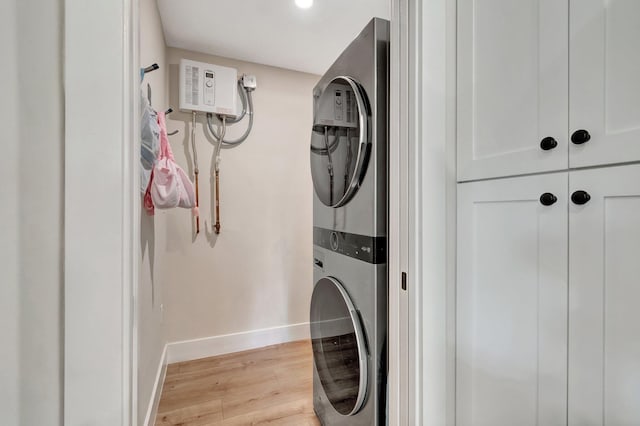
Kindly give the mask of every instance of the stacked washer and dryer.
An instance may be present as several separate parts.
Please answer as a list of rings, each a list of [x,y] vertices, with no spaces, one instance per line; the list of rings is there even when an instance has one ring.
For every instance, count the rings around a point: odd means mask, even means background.
[[[314,117],[311,141],[311,168],[314,187],[314,288],[311,302],[310,321],[314,363],[314,410],[324,426],[369,426],[386,424],[387,342],[387,221],[388,79],[389,22],[375,17],[333,64],[314,89]]]

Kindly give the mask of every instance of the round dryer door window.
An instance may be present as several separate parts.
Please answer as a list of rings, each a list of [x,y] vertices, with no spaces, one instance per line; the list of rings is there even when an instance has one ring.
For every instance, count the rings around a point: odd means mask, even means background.
[[[332,207],[339,207],[347,203],[355,194],[359,188],[367,168],[368,158],[370,154],[369,121],[370,114],[367,100],[363,89],[354,79],[344,76],[333,79],[321,93],[314,94],[314,117],[311,140],[311,170],[315,191],[319,199],[326,205]]]
[[[335,278],[327,277],[319,280],[314,287],[311,304],[311,336],[315,367],[326,396],[337,412],[343,415],[352,415],[358,412],[364,403],[367,389],[367,355],[364,335],[358,314],[344,287]]]

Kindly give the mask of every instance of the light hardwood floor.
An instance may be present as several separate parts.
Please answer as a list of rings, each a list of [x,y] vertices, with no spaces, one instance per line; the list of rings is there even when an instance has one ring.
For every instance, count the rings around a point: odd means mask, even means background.
[[[233,426],[248,425],[280,425],[303,426],[320,425],[313,411],[312,398],[312,354],[310,341],[299,341],[249,351],[168,365],[155,426],[178,425],[198,426],[209,425]]]

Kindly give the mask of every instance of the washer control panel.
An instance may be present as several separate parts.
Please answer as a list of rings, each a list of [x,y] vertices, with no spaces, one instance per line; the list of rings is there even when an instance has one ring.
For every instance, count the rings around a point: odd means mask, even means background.
[[[337,253],[371,263],[377,264],[386,262],[386,237],[373,237],[330,230],[318,227],[314,227],[314,244]]]

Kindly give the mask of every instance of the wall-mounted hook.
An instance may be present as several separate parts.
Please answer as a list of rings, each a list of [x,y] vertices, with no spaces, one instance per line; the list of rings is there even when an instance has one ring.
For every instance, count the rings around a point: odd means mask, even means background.
[[[145,73],[151,72],[160,68],[158,64],[156,63],[144,68],[140,68],[140,79],[141,83],[144,78]]]
[[[143,69],[144,73],[148,73],[156,70],[160,68],[158,64],[157,63],[153,63],[153,64]]]
[[[173,112],[173,110],[170,106],[165,112],[165,115],[167,115]],[[172,136],[178,134],[178,132],[180,131],[176,130],[167,134],[169,135],[167,136]]]

